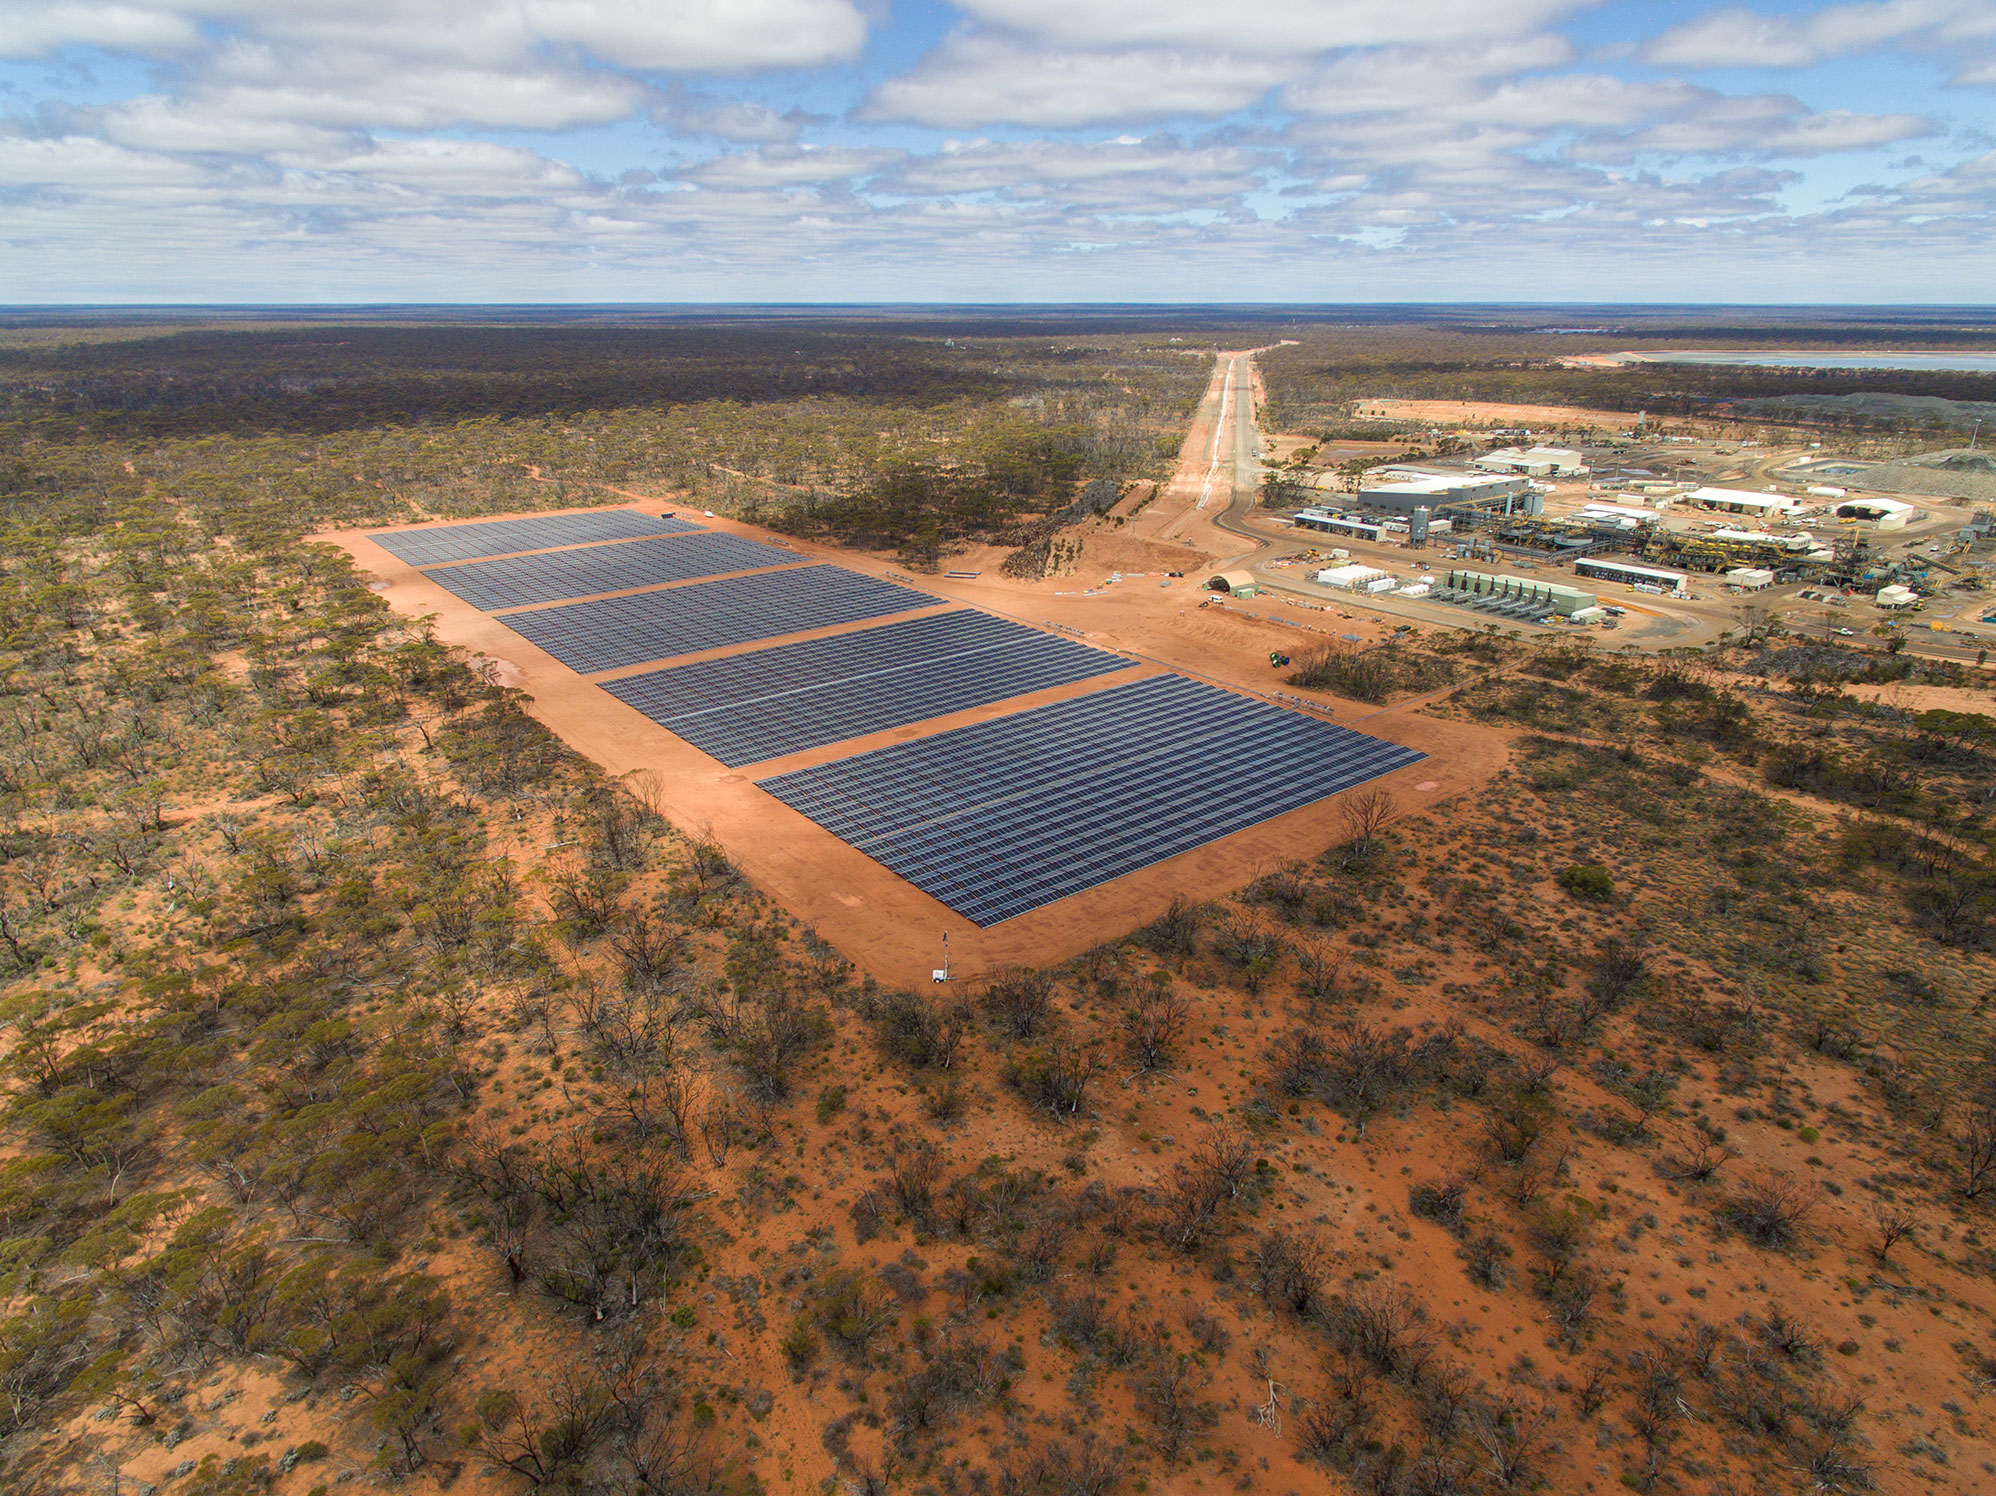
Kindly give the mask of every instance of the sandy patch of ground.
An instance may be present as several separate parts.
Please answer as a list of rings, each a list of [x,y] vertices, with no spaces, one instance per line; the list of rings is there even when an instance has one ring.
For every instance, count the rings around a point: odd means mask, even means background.
[[[1477,426],[1550,426],[1579,425],[1603,427],[1633,427],[1638,418],[1636,413],[1593,410],[1572,406],[1515,404],[1461,401],[1374,399],[1360,402],[1354,417],[1419,421],[1448,425]]]

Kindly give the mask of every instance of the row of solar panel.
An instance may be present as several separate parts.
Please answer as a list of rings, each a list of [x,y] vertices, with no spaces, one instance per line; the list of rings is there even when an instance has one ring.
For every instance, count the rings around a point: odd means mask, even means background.
[[[645,515],[629,509],[617,508],[561,515],[536,516],[442,526],[437,528],[373,533],[368,538],[410,566],[427,566],[581,544],[701,531],[705,528],[680,518]]]
[[[965,611],[891,623],[831,638],[803,641],[607,682],[604,689],[731,768],[1130,668],[1122,657],[976,612]]]
[[[1175,676],[1165,675],[765,780],[760,786],[979,926],[993,925],[1420,760],[1424,754]]]
[[[607,671],[695,652],[901,613],[941,602],[936,597],[834,566],[822,564],[694,583],[661,591],[583,601],[506,615],[505,624],[579,674]]]
[[[796,553],[729,534],[706,532],[678,537],[664,537],[464,563],[425,571],[430,579],[478,609],[490,611],[772,567],[795,565],[803,559]]]

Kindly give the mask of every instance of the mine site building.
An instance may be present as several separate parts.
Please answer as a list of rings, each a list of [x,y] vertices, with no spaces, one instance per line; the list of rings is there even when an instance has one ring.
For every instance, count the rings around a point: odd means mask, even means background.
[[[1734,568],[1725,572],[1723,580],[1728,585],[1744,591],[1764,590],[1774,585],[1775,575],[1772,570],[1764,568]]]
[[[1848,499],[1835,506],[1835,518],[1873,521],[1880,531],[1904,528],[1920,511],[1911,503],[1882,497],[1868,497],[1857,499]]]
[[[1681,594],[1685,592],[1686,574],[1622,561],[1596,557],[1583,557],[1574,563],[1575,572],[1580,575],[1659,592]]]
[[[1568,586],[1507,574],[1494,574],[1452,568],[1443,579],[1443,591],[1437,595],[1445,600],[1464,602],[1483,611],[1515,611],[1521,616],[1568,616],[1598,604],[1597,595]]]
[[[1792,496],[1707,486],[1693,490],[1687,497],[1690,502],[1711,510],[1751,515],[1765,519],[1791,516],[1806,507]]]
[[[1389,587],[1393,584],[1390,574],[1381,569],[1360,564],[1349,564],[1342,566],[1318,570],[1312,579],[1320,585],[1346,591],[1369,591],[1376,582],[1385,581]]]
[[[1340,534],[1371,541],[1380,541],[1383,527],[1379,521],[1317,509],[1303,509],[1293,517],[1297,527],[1323,533]]]
[[[1919,595],[1910,588],[1900,584],[1892,584],[1880,589],[1875,596],[1875,605],[1881,609],[1894,610],[1910,607],[1919,601]]]
[[[1380,469],[1377,481],[1361,487],[1358,497],[1364,506],[1377,510],[1409,515],[1421,507],[1436,515],[1448,510],[1538,514],[1543,508],[1543,497],[1532,489],[1528,479],[1514,475],[1462,472],[1430,472],[1408,469]]]
[[[1571,449],[1536,446],[1528,449],[1508,448],[1495,450],[1474,460],[1474,465],[1487,471],[1517,474],[1532,478],[1545,478],[1583,475],[1589,471],[1581,453]]]
[[[1251,574],[1245,571],[1229,571],[1213,576],[1206,585],[1209,590],[1239,598],[1251,598],[1258,595],[1259,588]]]

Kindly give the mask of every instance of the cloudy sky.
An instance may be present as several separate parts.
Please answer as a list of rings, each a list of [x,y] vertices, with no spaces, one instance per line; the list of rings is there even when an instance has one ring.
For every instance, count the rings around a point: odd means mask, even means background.
[[[1755,1],[1750,7],[1534,0],[27,0],[0,0],[0,302],[79,301],[1677,300],[1996,301],[1996,0]]]

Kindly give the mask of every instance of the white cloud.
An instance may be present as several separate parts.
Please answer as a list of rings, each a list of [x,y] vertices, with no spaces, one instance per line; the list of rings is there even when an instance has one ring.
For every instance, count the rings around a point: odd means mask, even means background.
[[[168,156],[131,150],[101,139],[85,136],[36,137],[0,137],[0,184],[13,187],[41,187],[82,193],[134,188],[155,188],[166,185],[198,185],[216,180],[212,170]]]
[[[737,71],[821,65],[855,57],[866,36],[866,18],[853,0],[280,0],[156,0],[144,5],[109,5],[69,0],[11,0],[6,29],[0,32],[0,55],[35,56],[74,43],[147,53],[191,48],[203,26],[227,27],[252,38],[314,47],[332,45],[407,57],[525,59],[547,45],[577,48],[604,62],[640,69]]]
[[[488,196],[536,196],[550,191],[583,187],[585,179],[573,167],[518,148],[477,141],[424,139],[378,142],[350,154],[288,162],[280,155],[279,164],[301,166],[314,172],[348,174],[422,191]]]
[[[1317,54],[1335,49],[1395,43],[1443,44],[1464,39],[1531,32],[1557,17],[1587,8],[1592,0],[1279,0],[1237,0],[1223,5],[1203,0],[961,0],[957,7],[983,21],[1065,46],[1103,48],[1156,46],[1286,54]]]
[[[1808,14],[1770,16],[1739,7],[1716,11],[1664,33],[1641,49],[1646,60],[1663,65],[1699,68],[1765,67],[1800,68],[1834,57],[1900,44],[1926,46],[1967,44],[1996,38],[1996,5],[1984,0],[1884,0],[1880,3],[1838,5]]]
[[[1042,50],[1012,38],[976,34],[953,37],[906,74],[882,83],[860,109],[859,119],[906,121],[947,129],[1003,123],[1058,128],[1189,116],[1220,116],[1250,105],[1303,70],[1303,62],[1224,54],[1191,55],[1163,48],[1105,51]]]
[[[1099,142],[961,142],[932,155],[911,158],[874,185],[878,195],[942,199],[984,195],[1009,204],[1047,204],[1071,214],[1162,215],[1198,210],[1222,212],[1239,210],[1241,196],[1260,185],[1258,173],[1278,164],[1272,153],[1225,146],[1190,146],[1168,135],[1146,139]]]
[[[1293,109],[1328,115],[1385,112],[1451,103],[1481,92],[1476,86],[1489,79],[1558,67],[1573,60],[1575,49],[1567,39],[1547,33],[1474,46],[1450,48],[1400,47],[1365,50],[1342,55],[1284,91],[1284,102]]]
[[[753,152],[727,153],[673,174],[676,179],[719,190],[754,191],[841,182],[871,176],[904,157],[898,150],[876,150],[771,148]]]
[[[780,114],[758,101],[729,99],[707,94],[696,94],[681,88],[658,100],[650,109],[650,118],[660,126],[680,134],[713,136],[730,141],[750,143],[786,143],[796,141],[802,125],[812,118],[798,113]]]
[[[1843,111],[1809,112],[1796,100],[1779,94],[1730,98],[1710,96],[1696,108],[1641,129],[1620,134],[1591,136],[1573,147],[1572,153],[1593,161],[1625,161],[1642,155],[1675,158],[1694,156],[1802,157],[1875,147],[1934,134],[1932,123],[1913,115],[1862,115]]]
[[[3,0],[9,49],[42,55],[73,41],[158,58],[145,85],[109,102],[37,81],[38,113],[0,126],[0,273],[16,297],[505,297],[540,300],[669,297],[1341,296],[1747,294],[1758,266],[1779,295],[1830,294],[1848,279],[1868,299],[1943,286],[1967,300],[1995,266],[1996,155],[1956,165],[1970,130],[1921,145],[1924,160],[1863,167],[1898,184],[1848,189],[1812,159],[1872,151],[1934,129],[1914,116],[1814,110],[1784,94],[1741,95],[1645,70],[1625,75],[1548,27],[1581,5],[1563,0],[1241,0],[1229,8],[1178,0],[960,0],[966,26],[870,95],[839,128],[744,89],[673,72],[813,66],[853,57],[886,0],[622,0]],[[1899,0],[1769,18],[1734,9],[1704,16],[1658,40],[1702,68],[1747,40],[1793,60],[1887,47],[1922,50],[1962,82],[1996,82],[1976,33],[1996,0]],[[874,122],[961,131],[946,145],[872,149]],[[1099,141],[1092,127],[1128,122],[1174,131]],[[529,148],[517,132],[573,132],[568,143]],[[1250,124],[1185,127],[1266,104]],[[1834,212],[1793,210],[1832,191]],[[858,71],[829,78],[859,92]]]
[[[0,57],[39,57],[71,44],[158,55],[188,50],[199,44],[200,32],[193,19],[169,6],[78,3],[39,4],[32,0],[9,5],[4,24],[0,24]]]

